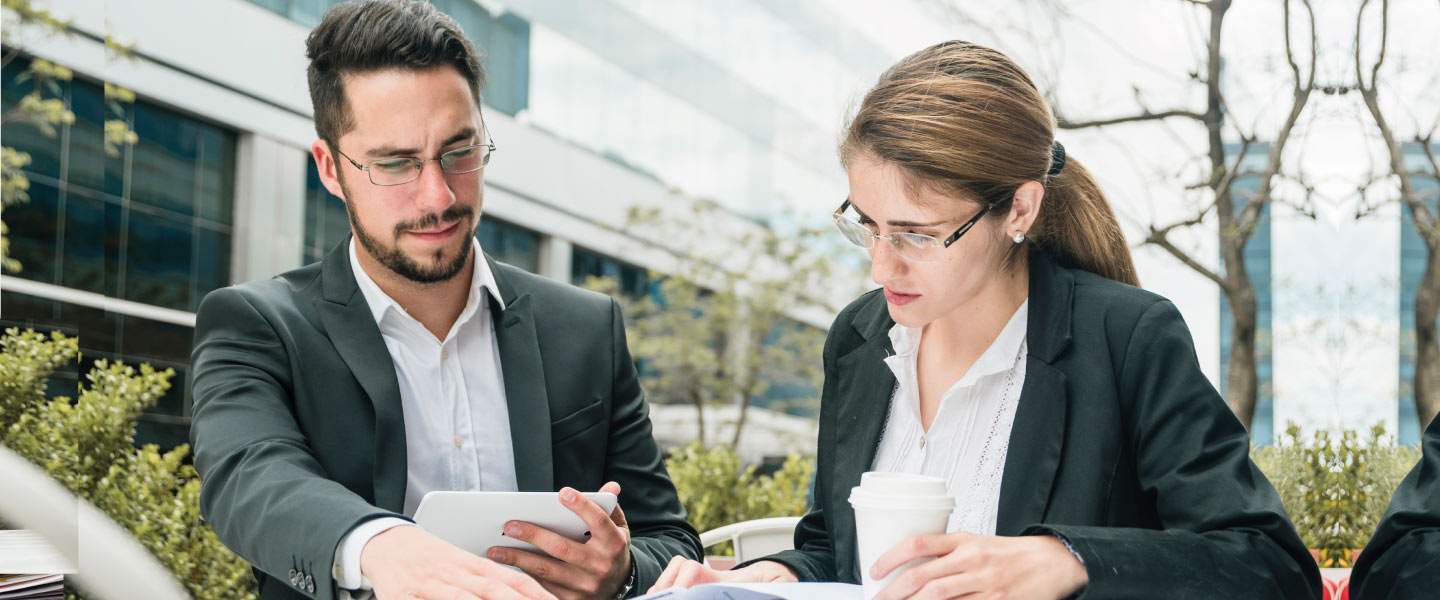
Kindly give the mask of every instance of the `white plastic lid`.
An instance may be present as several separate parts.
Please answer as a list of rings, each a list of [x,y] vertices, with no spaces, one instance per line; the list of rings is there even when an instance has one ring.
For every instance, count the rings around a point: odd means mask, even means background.
[[[849,499],[853,506],[864,506],[874,508],[899,509],[954,509],[955,499],[947,493],[945,480],[935,477],[905,473],[883,472],[867,472],[862,474],[860,486],[853,487]]]

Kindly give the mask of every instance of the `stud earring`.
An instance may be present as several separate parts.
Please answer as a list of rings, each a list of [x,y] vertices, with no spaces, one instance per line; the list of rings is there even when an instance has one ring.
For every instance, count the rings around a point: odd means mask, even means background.
[[[1025,238],[1024,232],[1017,231],[1012,238],[1015,244],[1019,244],[1023,242]]]

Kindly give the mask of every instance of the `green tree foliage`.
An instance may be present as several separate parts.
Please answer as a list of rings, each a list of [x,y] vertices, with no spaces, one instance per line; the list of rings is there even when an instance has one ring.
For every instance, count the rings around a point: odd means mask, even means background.
[[[78,497],[86,499],[132,533],[198,599],[256,598],[256,583],[248,565],[224,546],[200,516],[198,506],[200,482],[193,466],[185,463],[188,444],[163,453],[155,445],[133,446],[136,419],[170,388],[173,370],[157,371],[147,364],[136,368],[119,362],[97,361],[77,388],[75,397],[47,397],[47,381],[55,371],[79,359],[78,341],[58,333],[44,334],[10,328],[0,340],[0,443],[45,470]]]
[[[749,406],[774,389],[811,390],[814,395],[790,401],[811,409],[818,408],[824,331],[793,319],[801,310],[814,309],[832,312],[859,294],[860,287],[835,289],[836,262],[825,251],[833,237],[829,229],[798,229],[784,234],[752,223],[732,227],[737,219],[712,203],[697,200],[686,214],[670,214],[632,207],[624,232],[670,253],[675,259],[675,269],[665,274],[652,273],[652,278],[662,278],[653,293],[639,298],[623,296],[617,282],[593,277],[585,286],[618,297],[625,312],[632,356],[644,367],[640,375],[648,397],[656,404],[688,404],[696,408],[698,440],[706,444],[704,407],[737,405],[740,409],[729,445],[739,444]]]
[[[735,522],[771,517],[802,516],[807,512],[810,483],[815,461],[790,454],[779,470],[769,475],[758,475],[756,464],[744,467],[733,449],[722,445],[708,449],[696,441],[686,446],[675,450],[666,461],[667,470],[676,486],[681,503],[685,507],[690,524],[702,532]],[[728,542],[713,551],[717,554],[724,554],[732,550]]]
[[[1383,426],[1376,425],[1364,439],[1357,431],[1332,432],[1316,431],[1307,439],[1298,426],[1291,423],[1276,445],[1252,449],[1252,457],[1278,491],[1285,507],[1307,547],[1319,550],[1321,567],[1352,567],[1352,550],[1363,548],[1382,518],[1394,489],[1420,458],[1420,449],[1396,445],[1394,437],[1386,434]]]

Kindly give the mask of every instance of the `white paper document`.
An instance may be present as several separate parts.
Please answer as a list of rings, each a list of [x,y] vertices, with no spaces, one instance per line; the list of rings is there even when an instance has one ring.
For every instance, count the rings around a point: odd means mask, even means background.
[[[672,588],[643,596],[635,600],[864,600],[863,588],[859,585],[838,583],[788,583],[726,583],[704,584],[686,589]]]

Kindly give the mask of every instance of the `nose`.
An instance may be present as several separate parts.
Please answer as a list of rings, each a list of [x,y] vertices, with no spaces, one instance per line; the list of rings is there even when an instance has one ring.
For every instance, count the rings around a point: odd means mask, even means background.
[[[907,267],[904,260],[900,258],[894,245],[888,239],[876,239],[873,246],[868,249],[872,262],[872,280],[883,287],[888,282],[904,274]]]
[[[423,213],[440,213],[455,203],[455,195],[438,162],[426,162],[421,166],[422,170],[417,180],[411,183],[416,186],[415,195],[415,202]]]

